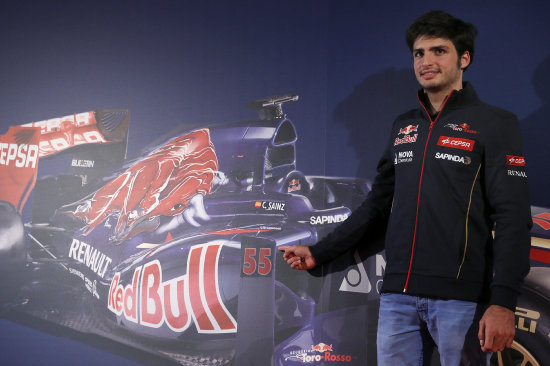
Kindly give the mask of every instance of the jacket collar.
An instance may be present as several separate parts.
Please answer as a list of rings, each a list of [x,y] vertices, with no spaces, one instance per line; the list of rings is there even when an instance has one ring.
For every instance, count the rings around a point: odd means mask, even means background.
[[[477,94],[472,86],[469,82],[463,82],[463,89],[459,90],[453,90],[450,96],[444,106],[442,110],[453,109],[457,109],[469,104],[474,103],[480,101]],[[429,102],[428,98],[423,89],[419,89],[417,93],[419,101],[423,104],[426,110],[430,110],[428,108]]]

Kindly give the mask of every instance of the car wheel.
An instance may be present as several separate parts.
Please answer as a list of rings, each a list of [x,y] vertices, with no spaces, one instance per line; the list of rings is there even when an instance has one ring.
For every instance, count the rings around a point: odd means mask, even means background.
[[[516,321],[516,331],[514,341],[512,348],[496,353],[491,359],[491,366],[537,366],[550,365],[550,353],[547,352],[550,347],[550,268],[544,267],[532,267],[530,272],[525,279],[518,302],[515,313]]]
[[[511,348],[503,350],[505,351],[495,353],[491,358],[490,366],[542,366],[542,364],[536,359],[534,355],[530,352],[521,344],[515,341],[514,341]]]

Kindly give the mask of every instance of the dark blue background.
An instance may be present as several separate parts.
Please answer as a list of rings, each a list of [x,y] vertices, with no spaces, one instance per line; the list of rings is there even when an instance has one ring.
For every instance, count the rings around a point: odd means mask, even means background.
[[[412,72],[412,60],[404,40],[405,27],[427,10],[442,9],[475,24],[479,30],[475,60],[465,75],[486,102],[511,110],[520,118],[523,129],[533,204],[550,207],[550,195],[545,191],[548,180],[547,141],[550,137],[548,118],[550,111],[550,4],[544,1],[462,1],[447,5],[441,2],[304,0],[300,1],[95,1],[72,1],[1,1],[0,6],[0,133],[5,133],[9,126],[97,109],[126,108],[132,110],[128,151],[130,156],[150,141],[183,124],[209,124],[256,118],[256,113],[243,107],[248,101],[267,96],[288,93],[300,94],[300,101],[285,106],[285,110],[298,126],[298,168],[307,174],[372,177],[393,118],[404,110],[415,105],[417,85]],[[138,357],[121,350],[128,360],[86,345],[48,334],[0,321],[1,364],[31,365],[41,363],[45,359],[56,359],[55,364],[104,365],[133,365]]]

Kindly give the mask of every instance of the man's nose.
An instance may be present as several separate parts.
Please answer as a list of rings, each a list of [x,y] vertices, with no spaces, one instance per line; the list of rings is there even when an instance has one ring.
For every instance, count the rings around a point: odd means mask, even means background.
[[[422,65],[424,66],[428,66],[433,64],[434,62],[434,57],[432,54],[428,53],[426,53],[422,59]]]

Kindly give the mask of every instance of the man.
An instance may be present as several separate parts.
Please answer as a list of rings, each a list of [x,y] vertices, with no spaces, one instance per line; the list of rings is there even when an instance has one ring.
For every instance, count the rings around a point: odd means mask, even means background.
[[[407,42],[413,56],[416,77],[421,86],[418,96],[420,107],[398,117],[393,124],[389,143],[379,163],[372,189],[364,203],[336,230],[312,247],[303,246],[281,247],[286,261],[295,269],[310,269],[331,259],[357,245],[368,245],[369,231],[382,220],[387,224],[385,243],[387,265],[382,288],[378,329],[378,361],[380,365],[410,365],[429,364],[434,345],[438,347],[442,365],[488,365],[490,354],[511,346],[515,332],[514,313],[520,285],[529,268],[529,258],[531,218],[525,169],[517,118],[509,112],[480,102],[471,84],[463,82],[463,73],[473,60],[475,27],[441,11],[432,11],[418,18],[407,30]]]

